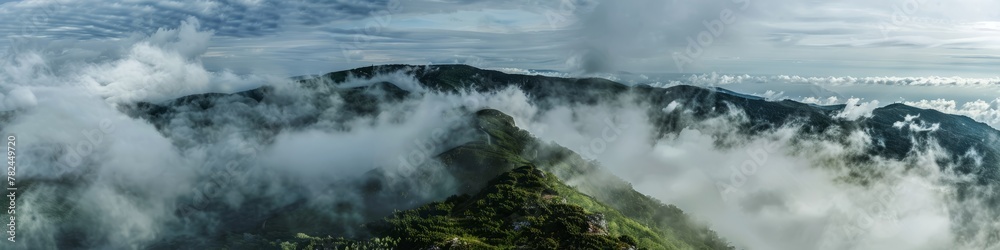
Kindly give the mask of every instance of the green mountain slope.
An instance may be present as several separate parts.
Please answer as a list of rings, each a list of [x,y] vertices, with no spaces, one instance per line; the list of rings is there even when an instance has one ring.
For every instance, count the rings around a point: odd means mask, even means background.
[[[706,226],[694,222],[678,208],[661,203],[632,189],[628,183],[603,170],[593,162],[587,162],[573,152],[558,145],[541,143],[527,132],[516,127],[511,117],[497,110],[487,109],[473,113],[467,128],[484,132],[482,137],[441,153],[437,157],[456,177],[467,190],[478,190],[465,194],[458,194],[443,201],[430,203],[411,210],[401,211],[366,225],[371,232],[371,238],[354,240],[331,237],[312,237],[290,230],[285,232],[257,231],[272,241],[256,235],[230,237],[228,245],[231,250],[253,246],[265,248],[282,246],[297,249],[320,249],[349,246],[365,246],[375,249],[387,248],[406,249],[567,249],[733,249]],[[295,221],[304,211],[293,211],[272,220],[306,224],[312,221]],[[573,187],[563,184],[567,179],[582,180],[580,185]]]
[[[645,239],[657,239],[656,235],[649,229],[605,207],[587,210],[582,205],[599,203],[563,184],[555,177],[533,167],[526,166],[503,174],[490,182],[486,188],[472,196],[465,195],[452,197],[443,202],[436,202],[411,210],[398,212],[372,228],[381,235],[401,239],[398,247],[408,249],[435,246],[452,249],[491,248],[505,249],[518,248],[543,249],[627,249],[637,244],[631,234],[640,235]],[[644,242],[650,247],[659,246],[656,242]],[[602,213],[594,213],[601,210],[611,212],[607,217]]]
[[[321,179],[305,184],[291,176],[254,167],[256,158],[239,155],[236,172],[220,162],[233,154],[220,150],[220,157],[209,157],[199,170],[191,183],[218,183],[218,173],[240,174],[241,178],[221,178],[226,187],[211,198],[199,189],[164,203],[175,204],[178,221],[163,225],[158,238],[138,243],[143,249],[314,249],[323,246],[382,249],[405,244],[440,244],[444,238],[406,238],[407,223],[385,224],[414,211],[422,221],[464,221],[467,210],[457,210],[494,187],[493,181],[523,166],[531,166],[552,176],[541,181],[580,213],[560,213],[562,217],[604,215],[610,241],[627,242],[617,236],[630,236],[638,247],[658,249],[726,249],[731,247],[706,226],[691,220],[683,211],[635,191],[631,185],[565,147],[540,141],[516,125],[511,117],[496,110],[472,111],[457,107],[470,116],[466,124],[445,128],[447,144],[431,146],[435,160],[401,176],[389,168],[378,168],[358,178]],[[676,134],[695,121],[719,117],[738,110],[749,120],[732,128],[749,136],[791,124],[802,128],[799,135],[846,143],[852,131],[867,130],[874,142],[868,153],[852,159],[862,163],[884,158],[901,159],[926,141],[938,142],[955,159],[968,159],[968,151],[983,158],[957,161],[955,171],[978,179],[974,182],[956,184],[960,199],[977,196],[979,188],[994,190],[1000,175],[996,163],[1000,156],[1000,132],[972,119],[895,104],[873,110],[874,116],[854,121],[834,117],[845,105],[819,106],[789,101],[774,102],[721,89],[680,85],[667,88],[623,84],[596,78],[564,78],[510,74],[463,65],[438,65],[430,66],[384,65],[334,72],[320,77],[295,79],[296,86],[267,86],[231,94],[211,93],[193,95],[156,103],[141,102],[117,106],[123,113],[147,121],[179,149],[206,147],[211,148],[242,140],[266,150],[283,134],[309,130],[350,131],[355,122],[384,115],[387,107],[395,107],[426,96],[430,92],[487,92],[517,88],[539,109],[571,105],[607,103],[625,96],[644,110],[656,134],[652,141]],[[88,193],[90,187],[112,178],[97,179],[98,163],[86,164],[51,179],[23,179],[21,183],[27,194],[53,189],[58,195],[39,199],[40,215],[60,225],[47,240],[60,249],[100,249],[117,243],[110,232],[93,228],[105,211],[90,211],[75,198]],[[517,246],[517,241],[501,241],[508,236],[480,233],[484,230],[511,230],[502,223],[519,222],[499,214],[476,214],[483,219],[502,224],[446,224],[452,238],[497,247]],[[940,127],[940,131],[926,133],[895,125],[910,116]],[[536,190],[512,183],[511,200],[538,200],[531,196]],[[851,175],[864,182],[879,177],[866,169],[851,169]],[[989,193],[982,207],[993,208],[1000,204],[1000,195]],[[0,111],[0,123],[10,122],[17,113]],[[670,104],[682,105],[685,112],[663,112]],[[406,161],[407,155],[386,153],[385,159]],[[556,231],[543,231],[556,244],[562,240]],[[430,209],[441,212],[436,219],[420,212]],[[259,183],[233,185],[229,180],[251,180]],[[427,208],[428,204],[451,204],[450,208]],[[41,154],[61,158],[61,150]],[[285,190],[279,193],[257,192],[273,188]],[[716,194],[706,194],[704,199],[720,199]],[[957,215],[964,221],[979,217]],[[131,195],[131,190],[115,191]],[[230,194],[242,199],[227,199]]]

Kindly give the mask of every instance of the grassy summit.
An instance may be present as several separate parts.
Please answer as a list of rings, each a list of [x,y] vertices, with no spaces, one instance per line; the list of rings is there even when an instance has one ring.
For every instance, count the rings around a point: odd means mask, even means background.
[[[338,249],[348,247],[366,249],[648,249],[732,249],[729,245],[705,226],[694,222],[678,208],[661,203],[632,189],[631,185],[567,149],[555,144],[542,143],[525,131],[518,128],[511,117],[497,110],[487,109],[473,113],[467,128],[481,131],[482,137],[446,151],[437,156],[469,192],[393,214],[365,225],[372,235],[368,238],[351,240],[332,236],[316,237],[290,232],[259,232],[280,240],[266,240],[256,234],[230,238],[228,248]],[[563,182],[568,179],[582,180],[578,186],[569,186]],[[297,223],[315,223],[310,220]],[[287,220],[279,217],[275,221]]]
[[[238,174],[256,182],[224,185],[214,197],[207,197],[205,190],[193,190],[175,199],[161,197],[163,204],[176,204],[176,209],[153,240],[138,240],[141,249],[273,249],[362,248],[373,249],[458,246],[511,248],[528,243],[549,242],[541,246],[615,246],[657,249],[732,249],[706,226],[692,221],[682,210],[635,191],[631,185],[565,147],[540,141],[517,127],[512,118],[497,110],[471,110],[455,107],[470,116],[467,123],[447,128],[445,142],[426,153],[411,174],[399,175],[390,168],[378,168],[358,178],[325,179],[301,184],[295,175],[258,168],[253,157],[238,157],[240,168],[233,172],[225,163],[231,154],[223,150],[201,165],[192,183],[212,183],[243,178],[220,178],[216,173]],[[871,111],[874,116],[851,121],[834,117],[847,106],[819,106],[786,100],[775,102],[722,89],[680,85],[667,88],[623,84],[597,78],[565,78],[509,74],[462,65],[437,65],[429,66],[385,65],[335,72],[318,77],[297,79],[294,86],[267,86],[235,93],[204,93],[156,103],[141,102],[117,106],[122,112],[149,122],[179,150],[231,144],[235,139],[266,148],[273,146],[280,135],[315,130],[349,133],[358,123],[382,117],[403,117],[388,111],[433,92],[489,92],[516,88],[526,94],[527,101],[542,110],[571,105],[602,105],[629,101],[643,108],[658,140],[677,134],[696,121],[725,117],[736,111],[746,119],[732,128],[747,137],[786,126],[799,127],[798,137],[848,143],[853,131],[867,131],[873,144],[852,160],[851,178],[861,183],[880,178],[865,162],[904,158],[930,142],[938,143],[951,157],[937,157],[942,168],[953,165],[945,159],[962,159],[946,170],[969,175],[974,181],[956,183],[959,200],[978,199],[979,189],[995,190],[1000,174],[995,163],[1000,157],[1000,131],[968,118],[894,103]],[[30,194],[52,189],[58,195],[36,199],[43,217],[61,225],[46,238],[61,249],[107,248],[118,240],[108,237],[122,232],[96,229],[92,227],[107,211],[87,210],[79,198],[112,178],[101,178],[98,163],[88,162],[68,173],[49,178],[22,179],[22,187]],[[542,200],[549,195],[567,203],[544,204],[549,207],[530,222],[517,205],[487,207],[493,214],[467,208],[482,199],[495,204],[538,200],[530,183],[543,183]],[[566,243],[563,238],[581,234],[580,218],[588,218],[586,237],[595,236],[590,223],[599,213],[607,223],[601,237]],[[547,177],[521,184],[522,178],[498,188],[498,179],[509,178],[521,166],[533,166]],[[896,124],[911,116],[939,128],[935,131],[916,130]],[[1000,195],[988,194],[983,207],[1000,207]],[[0,112],[0,123],[12,121],[16,111]],[[117,195],[133,197],[134,191],[115,187]],[[56,159],[63,154],[62,149],[40,153]],[[664,112],[670,104],[683,106],[683,112]],[[955,217],[969,221],[979,218],[963,213]],[[410,156],[385,153],[386,160]],[[441,227],[425,229],[426,223],[443,223]],[[704,194],[704,199],[718,199],[717,194]],[[422,91],[413,91],[414,78]],[[537,226],[538,233],[522,231]],[[278,194],[262,190],[283,190]],[[476,224],[467,221],[492,222]]]
[[[370,239],[357,241],[331,237],[314,237],[299,233],[294,239],[280,242],[264,240],[253,236],[245,238],[256,239],[253,243],[239,240],[231,242],[230,248],[335,249],[557,249],[702,249],[727,248],[717,242],[686,242],[673,233],[660,232],[658,228],[647,226],[563,183],[550,172],[546,172],[532,166],[524,166],[503,174],[489,182],[486,188],[473,195],[457,195],[440,202],[434,202],[411,210],[399,211],[381,221],[374,222],[368,225],[376,236]]]
[[[626,233],[643,233],[645,238],[656,238],[648,229],[617,213],[609,216],[586,209],[580,205],[599,203],[563,184],[551,174],[529,166],[525,166],[506,173],[490,181],[489,185],[477,194],[454,196],[442,202],[431,203],[416,209],[396,213],[374,227],[378,234],[400,239],[398,247],[404,249],[421,249],[437,247],[444,249],[511,249],[515,248],[540,249],[628,249],[637,246],[635,238]],[[613,230],[608,225],[614,225]]]

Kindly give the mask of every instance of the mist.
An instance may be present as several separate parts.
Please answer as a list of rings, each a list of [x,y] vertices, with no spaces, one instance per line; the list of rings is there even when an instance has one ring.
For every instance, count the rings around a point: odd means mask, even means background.
[[[801,124],[790,124],[752,137],[733,129],[750,122],[740,110],[704,120],[684,120],[685,128],[674,134],[659,137],[643,111],[653,108],[630,102],[613,102],[601,105],[561,107],[518,118],[535,136],[567,146],[584,156],[589,156],[616,175],[633,184],[636,190],[669,204],[673,204],[706,223],[738,247],[752,249],[994,249],[998,243],[994,235],[1000,228],[991,218],[996,213],[982,205],[995,191],[988,187],[978,188],[965,198],[959,198],[958,185],[972,182],[972,177],[955,172],[958,163],[976,159],[976,152],[948,152],[931,140],[918,145],[903,159],[876,157],[867,161],[854,160],[867,154],[874,141],[866,131],[835,129],[816,136],[803,136]],[[608,126],[605,120],[613,120],[625,130],[611,141],[602,133]],[[681,103],[672,108],[663,108],[663,112],[691,112]],[[606,149],[595,151],[590,142],[601,140],[607,144]],[[923,132],[920,126],[899,127]],[[908,117],[899,122],[912,122],[920,118]]]
[[[951,171],[957,162],[978,160],[976,152],[947,152],[931,140],[915,140],[921,144],[902,159],[877,157],[856,162],[874,142],[867,131],[844,129],[814,136],[803,136],[801,124],[790,124],[751,136],[732,130],[750,122],[739,109],[708,119],[694,119],[683,99],[666,107],[652,107],[627,93],[589,105],[553,98],[542,104],[516,86],[488,92],[439,92],[424,88],[414,76],[392,72],[309,88],[279,76],[208,71],[201,61],[213,32],[201,30],[198,21],[190,18],[175,29],[161,29],[148,36],[137,35],[121,40],[121,48],[95,47],[83,42],[69,55],[57,55],[68,43],[23,51],[4,69],[0,109],[11,113],[0,129],[4,134],[16,134],[24,152],[18,174],[26,184],[19,213],[19,238],[37,248],[57,249],[61,240],[95,248],[145,248],[180,239],[206,242],[234,231],[268,227],[267,218],[290,207],[307,208],[317,223],[301,227],[350,236],[366,236],[358,225],[390,213],[467,191],[432,156],[481,135],[456,131],[472,111],[493,107],[513,117],[516,124],[541,140],[563,145],[633,184],[637,191],[682,208],[738,246],[755,249],[995,249],[1000,225],[985,204],[995,190],[980,188],[960,200],[956,185],[971,182],[970,177]],[[665,41],[685,43],[689,40],[665,34],[699,34],[701,19],[716,18],[722,8],[741,8],[738,0],[703,6],[625,1],[608,3],[583,24],[594,28],[580,44],[577,65],[584,72],[608,72],[625,69],[617,62],[649,51],[634,49]],[[375,115],[353,115],[343,111],[348,101],[332,93],[350,88],[362,88],[377,99]],[[176,114],[160,125],[131,113],[134,103],[174,104]],[[232,93],[261,87],[270,89],[267,99],[259,100],[235,95],[220,97],[205,105],[174,100],[191,94]],[[648,116],[648,110],[682,114],[684,129],[660,136]],[[878,103],[855,100],[839,119],[857,120],[869,117]],[[669,8],[676,18],[688,12],[693,18],[671,19],[640,29],[624,29],[660,14]],[[372,172],[385,176],[384,190],[364,191],[365,177]],[[392,99],[382,81],[406,92],[405,99]],[[650,11],[633,15],[627,10],[642,5]],[[232,220],[236,213],[251,218],[243,224]],[[899,126],[903,129],[923,130],[922,126]],[[565,180],[572,185],[589,185],[575,180]],[[315,115],[316,122],[298,122]],[[648,37],[648,29],[663,29]],[[101,59],[77,56],[101,54]],[[327,209],[348,203],[345,209]],[[912,123],[920,117],[899,120]]]
[[[227,232],[267,225],[243,225],[232,220],[232,214],[243,214],[249,223],[291,206],[305,206],[321,212],[315,222],[335,224],[327,229],[346,236],[363,235],[357,227],[397,209],[404,209],[459,193],[458,187],[449,184],[454,177],[440,169],[433,156],[468,139],[447,129],[464,124],[465,120],[455,112],[486,107],[488,101],[497,102],[511,98],[507,95],[474,93],[457,94],[425,93],[412,77],[400,74],[384,76],[412,94],[412,98],[379,104],[377,116],[339,117],[344,100],[328,94],[339,89],[371,85],[382,79],[356,79],[325,89],[306,89],[291,80],[269,75],[237,75],[207,71],[200,61],[212,32],[200,30],[197,20],[189,19],[176,29],[162,29],[146,38],[137,38],[113,58],[95,61],[72,61],[77,58],[50,57],[52,48],[22,51],[9,65],[17,70],[3,70],[4,109],[13,114],[0,128],[6,134],[16,134],[22,153],[17,174],[24,187],[19,200],[18,241],[29,242],[16,247],[57,249],[69,244],[97,248],[149,248],[187,237],[194,245],[222,236]],[[245,99],[234,97],[214,99],[209,110],[180,105],[181,111],[161,125],[130,115],[135,102],[162,103],[187,95],[207,93],[230,93],[260,87],[273,88],[273,94],[268,101],[248,105]],[[409,190],[408,200],[392,196],[369,198],[362,191],[363,175],[379,167],[387,177],[386,193]],[[289,121],[320,112],[321,122],[295,128]],[[347,211],[328,210],[340,203],[353,204]],[[449,138],[435,138],[429,133],[437,128]],[[378,88],[370,88],[376,96],[382,94]],[[378,207],[365,207],[373,199]],[[234,224],[245,228],[225,228]]]

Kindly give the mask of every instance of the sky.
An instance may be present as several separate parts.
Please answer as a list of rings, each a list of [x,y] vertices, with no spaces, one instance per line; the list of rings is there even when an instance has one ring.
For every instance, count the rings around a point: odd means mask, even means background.
[[[871,116],[873,108],[898,103],[963,115],[1000,129],[1000,8],[1000,0],[839,0],[489,0],[189,0],[48,0],[0,1],[0,111],[25,110],[0,130],[16,131],[39,168],[23,168],[28,178],[60,177],[74,173],[81,162],[100,162],[98,183],[70,192],[97,223],[78,221],[114,243],[140,244],[181,230],[161,230],[176,219],[173,202],[208,173],[198,168],[235,159],[266,168],[253,174],[247,193],[280,180],[268,174],[275,172],[304,179],[300,184],[311,185],[339,173],[316,174],[333,161],[342,169],[372,166],[367,161],[398,159],[384,155],[407,156],[429,130],[454,121],[442,114],[460,100],[483,100],[474,107],[502,109],[532,134],[569,147],[590,144],[604,133],[606,118],[636,125],[596,157],[642,192],[675,204],[708,220],[726,237],[762,249],[811,249],[779,240],[826,215],[815,211],[846,203],[848,216],[866,215],[873,204],[890,206],[902,212],[900,221],[862,236],[866,248],[919,247],[949,250],[948,244],[947,195],[906,183],[913,178],[921,186],[940,175],[937,147],[911,152],[904,161],[880,160],[877,169],[897,169],[916,164],[919,171],[892,173],[902,185],[874,186],[874,192],[842,187],[829,174],[796,167],[806,165],[844,167],[867,146],[863,130],[851,135],[846,145],[830,144],[831,138],[796,139],[796,128],[783,128],[726,150],[715,150],[716,139],[745,140],[730,128],[748,121],[737,113],[698,123],[675,136],[651,143],[652,127],[642,116],[647,109],[627,100],[606,107],[581,105],[543,110],[524,93],[513,89],[495,93],[429,93],[401,104],[386,103],[384,116],[357,119],[354,131],[323,123],[306,131],[282,130],[270,151],[260,152],[250,127],[271,133],[259,120],[279,125],[314,110],[314,102],[338,102],[286,84],[288,78],[380,64],[464,64],[507,72],[573,77],[603,77],[626,83],[667,87],[683,84],[720,87],[777,101],[787,99],[822,105],[848,104],[838,118],[855,119]],[[161,102],[188,95],[211,92],[231,93],[270,84],[277,86],[276,105],[251,106],[224,98],[217,108],[181,116],[163,132],[147,122],[120,113],[119,103]],[[789,197],[786,214],[764,209],[748,215],[732,206],[702,199],[721,180],[731,179],[762,143],[780,142],[770,161],[741,190]],[[388,80],[408,90],[423,91],[414,77],[395,72],[370,79],[351,79],[347,86],[363,86]],[[64,222],[43,217],[31,217],[25,228],[47,233]],[[300,157],[328,147],[337,152],[313,160]],[[325,192],[317,205],[330,205],[344,194]],[[38,191],[40,199],[67,193],[55,187]],[[882,205],[878,193],[902,193],[901,198]],[[989,231],[998,227],[987,218],[970,217]],[[191,128],[207,119],[218,127],[202,131]],[[150,197],[151,205],[137,205],[129,197]],[[261,195],[284,200],[289,190]],[[794,171],[798,183],[787,181],[781,171]],[[679,104],[663,108],[664,112],[683,112]],[[952,208],[977,209],[980,204],[958,204]],[[242,198],[226,196],[225,202],[240,204]],[[171,175],[148,175],[168,168]],[[149,145],[135,148],[133,141],[142,141]],[[113,124],[113,131],[104,131],[106,122]],[[73,162],[70,167],[48,163]],[[399,124],[396,117],[412,117]],[[906,116],[901,122],[920,118]]]
[[[56,70],[119,60],[143,42],[183,47],[182,58],[208,74],[222,72],[234,76],[262,75],[282,77],[318,74],[364,66],[395,63],[416,64],[467,64],[483,68],[522,72],[526,69],[559,71],[562,76],[599,76],[618,80],[659,84],[705,82],[743,92],[763,95],[772,90],[778,98],[827,100],[836,95],[840,104],[853,97],[885,104],[905,101],[941,109],[983,101],[991,112],[985,121],[1000,120],[1000,72],[1000,11],[1000,1],[986,0],[793,1],[789,0],[626,0],[612,1],[590,0],[330,0],[221,0],[173,1],[29,0],[0,2],[0,35],[0,50],[8,61],[24,60],[23,55],[34,55],[48,67]],[[192,30],[177,37],[168,34],[186,27]],[[14,71],[10,67],[25,69],[22,63],[11,63],[4,71]],[[7,80],[4,94],[14,90]],[[801,88],[799,82],[815,87]],[[215,91],[233,88],[211,87]]]
[[[200,22],[201,28],[215,32],[210,46],[201,59],[212,69],[228,68],[239,71],[276,71],[291,75],[315,74],[340,69],[384,63],[463,63],[491,67],[506,67],[561,70],[622,71],[652,73],[691,73],[710,72],[763,74],[882,76],[917,76],[938,75],[976,77],[996,77],[1000,59],[1000,13],[1000,2],[987,0],[794,1],[784,0],[719,0],[707,1],[677,0],[665,1],[635,0],[613,1],[581,0],[542,1],[538,0],[381,0],[369,1],[347,0],[323,1],[214,0],[176,1],[29,0],[4,2],[0,7],[0,33],[9,35],[2,45],[10,46],[14,38],[38,38],[50,41],[108,40],[123,39],[135,34],[150,34],[161,28],[175,28],[192,16]]]

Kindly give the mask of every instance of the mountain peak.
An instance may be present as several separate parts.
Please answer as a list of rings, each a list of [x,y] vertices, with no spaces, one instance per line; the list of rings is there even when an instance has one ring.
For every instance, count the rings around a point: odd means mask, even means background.
[[[871,156],[849,160],[900,159],[919,147],[918,143],[933,138],[950,154],[960,156],[972,151],[985,160],[996,162],[1000,153],[1000,133],[980,123],[974,124],[967,118],[895,104],[875,109],[872,117],[856,120],[837,118],[845,106],[819,106],[789,101],[774,102],[725,90],[682,85],[665,88],[630,86],[605,79],[590,78],[582,79],[509,74],[462,65],[415,66],[409,65],[384,65],[330,73],[320,77],[295,81],[304,86],[295,98],[284,97],[274,88],[269,87],[232,94],[202,94],[160,103],[140,103],[120,107],[128,114],[146,119],[169,138],[173,138],[170,125],[180,121],[198,125],[195,131],[215,131],[225,122],[237,122],[256,125],[245,136],[257,139],[266,147],[283,132],[313,129],[348,130],[356,119],[385,117],[386,107],[424,98],[429,94],[497,93],[501,90],[521,91],[531,105],[543,110],[564,106],[592,106],[613,103],[634,103],[648,119],[654,136],[669,137],[690,128],[688,121],[710,119],[737,114],[742,119],[731,127],[738,134],[751,136],[772,132],[783,127],[795,127],[799,137],[847,138],[852,131],[866,131],[873,140],[864,150]],[[221,222],[254,225],[267,222],[270,229],[238,228],[251,239],[285,240],[304,244],[320,239],[352,244],[367,244],[375,241],[426,246],[520,246],[497,241],[505,235],[522,235],[516,228],[526,226],[523,213],[471,215],[482,219],[479,224],[462,224],[464,210],[454,208],[468,206],[475,197],[497,195],[497,180],[511,182],[511,176],[520,176],[503,189],[524,195],[507,197],[511,199],[565,198],[576,218],[586,218],[587,224],[570,221],[561,222],[571,231],[597,234],[599,241],[619,247],[714,249],[730,249],[729,245],[706,226],[692,219],[678,208],[637,192],[631,185],[592,161],[563,146],[542,141],[517,126],[514,118],[496,106],[473,110],[462,106],[456,108],[470,119],[450,131],[452,137],[465,139],[434,152],[433,160],[413,166],[412,179],[401,178],[389,169],[375,169],[361,179],[337,184],[365,191],[360,204],[336,204],[335,210],[352,212],[360,216],[350,223],[387,219],[397,227],[389,231],[345,233],[357,229],[344,222],[315,219],[329,207],[299,207],[313,197],[294,197],[295,203],[272,204],[265,208],[293,211],[281,214],[222,210],[230,218]],[[994,183],[1000,178],[994,166],[976,165],[975,161],[965,161],[952,170],[976,175],[979,184]],[[542,171],[546,185],[556,192],[542,190],[540,195],[522,178],[535,178],[518,169],[525,166]],[[410,93],[397,79],[389,77],[369,80],[387,74],[411,75],[427,92]],[[219,137],[197,136],[173,141],[179,147],[216,143]],[[452,199],[419,194],[419,190],[434,190],[435,194],[451,191]],[[298,237],[297,232],[312,235],[339,235],[353,239]],[[937,132],[920,128],[923,123],[934,123],[947,130]],[[261,110],[283,109],[278,118],[260,115]],[[333,88],[318,88],[324,84],[340,84],[358,79],[368,79]],[[406,238],[403,231],[415,234],[435,232],[433,236]],[[454,179],[446,184],[424,179],[442,176]],[[916,129],[896,124],[908,119],[918,123]],[[563,180],[573,180],[576,186],[561,190]],[[411,203],[392,207],[381,205],[406,200]],[[681,111],[669,112],[665,108],[671,105],[679,106]],[[274,228],[303,228],[300,232],[279,230]],[[853,169],[852,175],[861,176],[869,172]],[[500,235],[482,234],[481,230],[495,230]],[[609,222],[607,227],[600,226],[598,216]],[[546,224],[550,220],[537,220],[530,225]],[[399,217],[391,211],[400,209],[405,216]],[[208,114],[226,114],[222,120]],[[551,240],[558,243],[565,239],[553,236]]]

